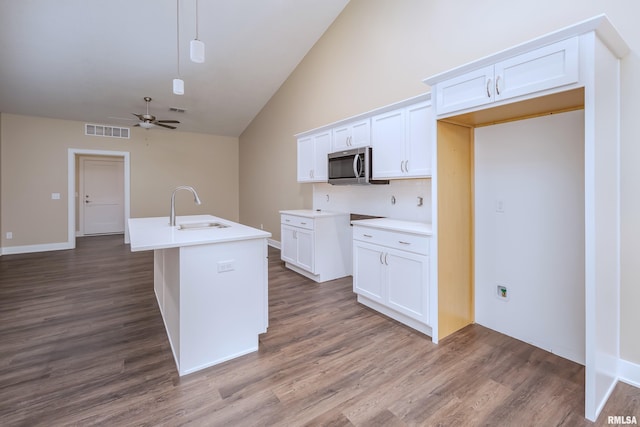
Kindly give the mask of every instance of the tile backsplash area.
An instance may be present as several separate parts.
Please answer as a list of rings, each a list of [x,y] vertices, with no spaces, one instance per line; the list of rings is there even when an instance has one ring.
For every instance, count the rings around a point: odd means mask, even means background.
[[[391,180],[389,185],[356,185],[336,186],[324,183],[313,184],[313,209],[317,209],[387,217],[397,219],[431,223],[432,219],[431,208],[432,204],[431,179],[408,179],[406,180]]]

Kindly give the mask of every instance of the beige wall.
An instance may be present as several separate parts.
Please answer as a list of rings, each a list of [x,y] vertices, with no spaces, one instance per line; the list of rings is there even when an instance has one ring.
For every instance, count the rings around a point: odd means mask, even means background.
[[[1,156],[0,165],[0,226],[2,247],[55,244],[67,241],[68,179],[68,149],[120,151],[130,153],[130,169],[131,217],[169,216],[171,191],[178,185],[192,185],[197,191],[203,203],[200,207],[194,204],[192,196],[186,192],[178,192],[176,212],[180,215],[207,213],[237,221],[239,217],[238,139],[234,138],[164,130],[132,128],[131,139],[117,139],[84,135],[84,123],[80,122],[0,114],[0,131]],[[50,200],[53,192],[61,193],[61,200]],[[6,240],[7,231],[13,232],[13,240]]]
[[[296,145],[293,134],[307,130],[430,90],[421,79],[605,12],[631,47],[632,53],[622,61],[622,199],[622,341],[621,346],[622,358],[640,364],[640,342],[637,338],[637,326],[640,322],[640,264],[637,260],[640,249],[640,199],[637,194],[640,177],[640,130],[633,121],[640,116],[640,28],[636,21],[640,13],[640,2],[633,0],[541,0],[533,2],[459,0],[455,1],[396,0],[352,0],[343,12],[246,130],[240,137],[240,220],[250,225],[263,224],[276,241],[280,239],[278,209],[311,208],[311,184],[296,184]]]

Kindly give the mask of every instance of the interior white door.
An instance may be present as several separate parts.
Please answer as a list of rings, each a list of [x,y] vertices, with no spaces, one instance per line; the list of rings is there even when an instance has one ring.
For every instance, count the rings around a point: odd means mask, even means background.
[[[110,158],[99,159],[95,158],[80,158],[80,168],[81,192],[79,201],[82,218],[82,231],[84,235],[97,234],[115,234],[124,232],[124,159]]]

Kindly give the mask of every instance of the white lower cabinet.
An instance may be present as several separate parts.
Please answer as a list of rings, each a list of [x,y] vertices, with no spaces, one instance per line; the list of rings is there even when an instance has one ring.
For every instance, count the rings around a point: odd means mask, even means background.
[[[302,228],[281,224],[282,246],[282,250],[281,259],[298,266],[312,273],[315,273],[314,258],[314,232]]]
[[[429,236],[425,236],[354,225],[353,236],[353,286],[359,302],[426,334],[431,335],[429,315]]]
[[[350,275],[352,267],[351,250],[350,252],[351,236],[349,221],[349,214],[314,211],[310,210],[293,210],[289,211],[281,211],[281,258],[285,263],[286,267],[303,275],[319,283]]]

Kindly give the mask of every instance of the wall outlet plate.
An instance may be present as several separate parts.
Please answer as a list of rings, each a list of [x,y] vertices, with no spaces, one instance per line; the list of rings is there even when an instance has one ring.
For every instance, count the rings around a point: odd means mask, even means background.
[[[217,269],[218,273],[231,271],[235,270],[235,260],[228,260],[226,261],[219,261],[217,264]]]
[[[510,295],[509,291],[506,285],[502,284],[498,284],[496,287],[496,297],[501,300],[504,301],[509,301]]]

